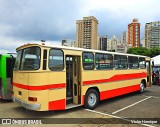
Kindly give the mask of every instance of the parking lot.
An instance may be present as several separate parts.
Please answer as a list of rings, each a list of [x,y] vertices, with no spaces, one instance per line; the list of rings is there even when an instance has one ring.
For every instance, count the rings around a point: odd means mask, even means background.
[[[160,118],[160,87],[156,86],[152,86],[151,88],[146,88],[144,93],[143,94],[133,93],[126,95],[102,101],[100,103],[95,110],[92,110],[84,109],[84,107],[81,107],[64,111],[56,111],[38,112],[27,110],[12,102],[13,101],[8,101],[0,100],[0,118],[72,118],[68,120],[73,120],[73,118],[82,118],[82,124],[74,122],[62,126],[74,126],[78,127],[85,126],[101,126],[103,127],[107,125],[107,126],[111,126],[114,124],[107,124],[98,122],[96,124],[95,119],[84,119],[87,118],[100,118],[99,120],[103,120],[101,118],[119,118],[120,121],[124,121],[129,119],[130,118],[141,119],[145,118],[148,119],[156,118]],[[160,126],[156,124],[129,124],[129,126],[151,126],[149,127],[156,126]],[[128,126],[128,124],[121,124],[121,122],[115,125],[118,126]],[[89,125],[87,120],[90,120],[88,121],[92,123],[90,124]],[[61,124],[59,124],[55,126],[61,126]],[[46,126],[50,126],[49,123],[48,125],[44,125]],[[40,125],[34,125],[37,126],[42,126]],[[61,121],[62,123],[63,125],[63,121]],[[115,119],[110,119],[113,120]],[[2,125],[5,126],[7,125]]]

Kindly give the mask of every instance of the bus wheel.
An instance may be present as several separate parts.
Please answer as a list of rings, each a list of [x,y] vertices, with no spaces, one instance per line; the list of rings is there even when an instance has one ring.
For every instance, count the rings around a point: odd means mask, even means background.
[[[140,88],[140,93],[143,93],[144,91],[144,87],[145,87],[143,83],[141,81]]]
[[[92,109],[94,109],[97,105],[99,101],[99,96],[98,92],[94,89],[90,89],[87,93],[85,97],[85,108]]]

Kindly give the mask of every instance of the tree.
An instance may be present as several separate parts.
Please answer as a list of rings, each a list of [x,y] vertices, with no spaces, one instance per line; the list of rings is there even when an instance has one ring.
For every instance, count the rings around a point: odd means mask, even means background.
[[[132,54],[138,55],[142,55],[152,57],[156,56],[160,54],[160,48],[156,47],[149,49],[148,49],[144,47],[139,47],[141,48],[136,47],[134,48],[129,48],[127,51],[127,53]]]

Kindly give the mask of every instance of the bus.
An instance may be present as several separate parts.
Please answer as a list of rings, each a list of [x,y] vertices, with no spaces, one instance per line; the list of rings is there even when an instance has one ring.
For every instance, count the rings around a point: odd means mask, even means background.
[[[15,58],[15,55],[13,54],[0,54],[0,98],[3,99],[9,100],[12,99],[12,84],[13,70]]]
[[[21,106],[27,109],[38,111],[59,110],[64,110],[80,106],[84,106],[89,109],[94,109],[98,105],[99,101],[129,93],[137,91],[143,93],[145,87],[151,86],[151,69],[150,58],[145,56],[120,53],[88,49],[69,47],[47,45],[43,43],[41,44],[27,44],[17,48],[17,55],[14,68],[13,75],[13,91],[12,100]]]

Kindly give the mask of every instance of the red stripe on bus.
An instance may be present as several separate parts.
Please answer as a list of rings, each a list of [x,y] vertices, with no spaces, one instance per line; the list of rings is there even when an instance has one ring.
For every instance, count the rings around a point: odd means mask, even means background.
[[[137,91],[141,90],[140,89],[140,84],[135,85],[121,88],[114,89],[101,92],[100,93],[100,100],[103,100],[115,97],[126,94]],[[85,95],[83,95],[82,98],[82,105],[84,105],[85,101]]]
[[[130,74],[123,74],[115,75],[112,77],[107,79],[93,80],[87,81],[83,81],[83,85],[97,84],[100,83],[111,82],[116,81],[127,80],[139,78],[143,78],[147,76],[147,73],[134,73]]]
[[[65,83],[57,84],[44,85],[40,86],[30,86],[16,83],[13,83],[13,86],[24,89],[29,90],[41,90],[54,89],[61,88],[65,88],[66,84]]]
[[[67,99],[60,99],[62,100],[58,100],[49,102],[48,107],[49,110],[65,110],[66,100]]]
[[[135,85],[131,86],[130,86],[116,89],[104,91],[102,92],[100,92],[100,100],[108,99],[114,97],[129,93],[137,91],[141,90],[140,89],[140,84]]]

